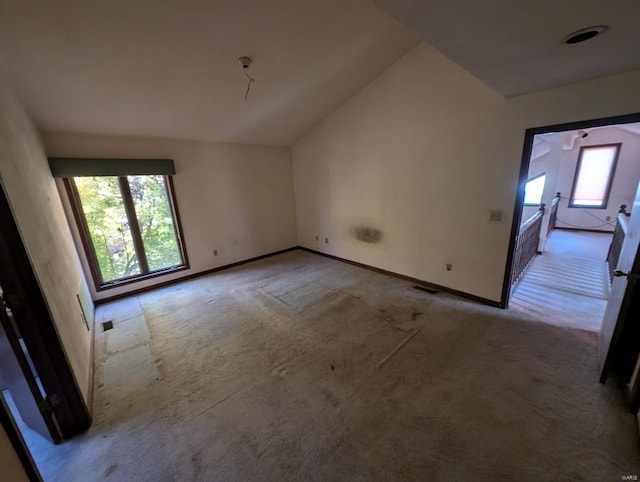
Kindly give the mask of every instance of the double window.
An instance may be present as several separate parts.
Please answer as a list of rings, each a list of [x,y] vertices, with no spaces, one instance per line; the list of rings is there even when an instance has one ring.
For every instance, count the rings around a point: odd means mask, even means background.
[[[58,175],[63,179],[96,286],[100,290],[157,275],[187,268],[187,261],[183,244],[171,176],[164,174],[105,175],[88,175],[80,169],[81,175],[68,175],[64,162],[59,165],[52,163],[52,171],[55,175],[56,166],[67,175]]]
[[[581,147],[569,203],[569,207],[596,208],[605,209],[607,206],[621,144],[611,144],[594,146]]]

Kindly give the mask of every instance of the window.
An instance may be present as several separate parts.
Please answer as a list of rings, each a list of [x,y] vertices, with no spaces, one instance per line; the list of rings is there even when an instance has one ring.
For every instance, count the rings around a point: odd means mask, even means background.
[[[86,176],[65,178],[66,185],[97,289],[103,289],[150,276],[186,268],[185,256],[177,221],[177,215],[170,176],[161,175],[129,175],[125,176]]]
[[[569,206],[587,208],[606,208],[621,144],[612,144],[586,147],[581,147],[577,166]]]
[[[524,204],[532,206],[533,205],[540,205],[541,203],[544,187],[546,179],[546,175],[547,174],[543,173],[527,181],[525,187],[525,191]]]

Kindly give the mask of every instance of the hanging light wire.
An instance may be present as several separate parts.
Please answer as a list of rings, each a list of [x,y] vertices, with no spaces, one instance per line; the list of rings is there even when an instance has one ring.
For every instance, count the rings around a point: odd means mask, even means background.
[[[248,80],[247,88],[245,94],[244,100],[247,101],[247,100],[250,90],[252,84],[255,83],[255,78],[251,77],[247,71],[248,66],[247,68],[243,66],[243,71]]]

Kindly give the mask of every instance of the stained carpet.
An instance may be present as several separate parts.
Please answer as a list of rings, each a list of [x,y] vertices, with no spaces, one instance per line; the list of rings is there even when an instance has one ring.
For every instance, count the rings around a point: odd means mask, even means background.
[[[533,322],[518,315],[441,294],[433,295],[414,289],[413,284],[301,251],[295,251],[103,306],[98,311],[98,321],[114,320],[114,330],[96,334],[94,424],[88,432],[58,447],[46,447],[36,455],[45,480],[74,481],[218,481],[462,481],[621,480],[622,475],[640,473],[635,417],[625,412],[620,391],[598,383],[596,335],[591,332]]]

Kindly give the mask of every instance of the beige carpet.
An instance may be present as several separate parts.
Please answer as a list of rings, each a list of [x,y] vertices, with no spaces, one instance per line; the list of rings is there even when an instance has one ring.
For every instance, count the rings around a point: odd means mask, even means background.
[[[517,314],[489,308],[441,294],[433,295],[414,289],[410,283],[297,250],[100,308],[97,321],[114,319],[114,330],[97,334],[94,424],[88,433],[65,444],[35,454],[46,480],[75,481],[105,480],[124,481],[346,481],[463,481],[621,480],[622,475],[640,474],[640,463],[635,418],[624,411],[620,391],[599,384],[595,334],[520,320]]]
[[[513,288],[509,305],[510,310],[529,315],[534,319],[559,326],[582,329],[599,333],[609,294],[609,284],[607,266],[605,262],[612,234],[563,230],[554,230],[547,242],[545,252],[533,259],[523,275]]]

